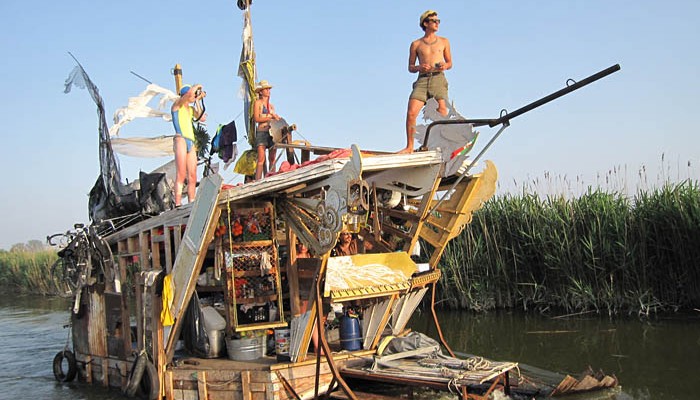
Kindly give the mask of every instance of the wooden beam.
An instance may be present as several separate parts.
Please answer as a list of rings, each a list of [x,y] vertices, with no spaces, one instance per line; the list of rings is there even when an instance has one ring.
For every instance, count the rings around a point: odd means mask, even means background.
[[[169,274],[171,273],[173,264],[173,254],[174,252],[172,238],[172,233],[170,230],[170,226],[164,226],[164,244],[165,260],[166,266],[165,264],[166,273]]]
[[[244,400],[252,400],[252,396],[250,384],[250,371],[242,371],[241,374],[242,391],[243,397]]]
[[[143,231],[139,233],[139,245],[141,268],[142,271],[150,271],[152,268],[150,261],[150,244],[149,231]]]
[[[289,254],[287,266],[287,282],[289,286],[291,315],[294,316],[299,315],[301,312],[298,269],[296,259],[297,261],[296,240],[296,235],[291,228],[287,225],[286,230],[288,246],[288,254]]]
[[[160,255],[160,242],[155,240],[158,235],[158,227],[150,229],[150,237],[151,259],[151,265],[153,270],[162,270]]]
[[[207,378],[206,371],[198,371],[197,374],[197,387],[199,399],[208,399]]]

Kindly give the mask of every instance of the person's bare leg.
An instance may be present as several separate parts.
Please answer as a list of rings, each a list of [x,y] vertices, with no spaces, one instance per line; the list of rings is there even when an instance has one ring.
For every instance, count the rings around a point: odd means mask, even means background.
[[[255,179],[256,181],[261,179],[262,178],[265,161],[265,147],[264,145],[260,145],[258,146],[257,147],[257,162],[255,175]]]
[[[444,99],[437,99],[438,105],[437,109],[436,109],[438,113],[442,114],[441,115],[446,117],[448,114],[448,110],[446,106],[446,100]]]
[[[414,138],[416,122],[420,109],[424,106],[424,102],[420,101],[421,100],[411,98],[409,101],[407,110],[406,125],[407,143],[406,147],[397,153],[409,153],[409,154],[413,152]]]
[[[176,170],[175,186],[174,190],[175,206],[177,207],[181,205],[182,192],[187,171],[186,162],[186,158],[187,156],[185,139],[180,136],[175,136],[174,141],[174,147]]]
[[[269,167],[269,173],[274,173],[276,169],[276,148],[272,147],[268,149]]]
[[[196,193],[197,177],[197,154],[196,156],[197,151],[194,145],[192,149],[187,155],[186,165],[187,173],[187,182],[188,202],[194,202],[195,197]]]

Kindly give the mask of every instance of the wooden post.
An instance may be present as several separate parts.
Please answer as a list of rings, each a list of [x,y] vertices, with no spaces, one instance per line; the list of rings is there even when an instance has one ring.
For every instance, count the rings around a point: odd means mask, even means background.
[[[109,358],[105,357],[101,359],[102,363],[102,383],[104,387],[109,387]]]
[[[182,86],[182,69],[180,64],[175,64],[173,71],[173,74],[175,78],[175,91],[178,96],[179,92]]]
[[[165,394],[166,400],[174,400],[173,378],[173,374],[172,371],[167,371],[167,373],[160,376],[164,376],[165,378],[164,386],[165,390]]]
[[[206,371],[199,371],[197,374],[197,387],[199,399],[208,399],[207,380]]]
[[[173,253],[172,238],[172,234],[169,226],[164,226],[164,242],[165,258],[166,266],[165,264],[166,273],[169,274],[171,273],[173,265]]]
[[[289,249],[288,254],[289,254],[287,266],[287,281],[289,286],[290,300],[290,307],[292,316],[300,315],[301,311],[299,289],[298,269],[296,261],[297,257],[296,246],[296,235],[288,225],[286,229],[288,246]]]
[[[160,242],[156,240],[158,235],[158,228],[152,228],[150,231],[150,237],[151,259],[151,263],[152,269],[157,270],[162,270],[160,255]]]
[[[243,397],[244,400],[252,400],[252,395],[250,385],[250,371],[242,371],[241,374],[242,391]]]
[[[152,268],[150,264],[150,260],[149,243],[150,243],[148,231],[143,231],[139,233],[139,247],[141,266],[141,271],[150,271]]]

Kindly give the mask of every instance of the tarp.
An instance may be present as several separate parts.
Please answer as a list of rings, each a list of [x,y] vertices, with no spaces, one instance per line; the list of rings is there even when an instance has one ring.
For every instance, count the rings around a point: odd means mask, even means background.
[[[172,117],[169,110],[163,111],[168,103],[174,103],[179,97],[172,91],[151,83],[146,88],[146,89],[137,96],[128,98],[127,106],[118,108],[113,115],[114,124],[109,130],[110,137],[118,135],[120,128],[129,122],[136,118],[154,117],[161,118],[166,121],[171,121]],[[159,96],[161,96],[157,108],[152,108],[147,104]]]
[[[360,254],[349,256],[330,257],[327,264],[324,292],[324,296],[329,296],[331,291],[357,289],[397,284],[407,282],[417,270],[417,266],[406,252],[396,252],[394,253]]]
[[[81,65],[76,61],[77,65],[71,72],[65,82],[64,93],[70,93],[73,86],[80,88],[87,88],[98,109],[98,122],[100,175],[90,192],[88,206],[89,217],[93,221],[98,221],[116,218],[136,213],[147,214],[156,214],[171,208],[172,192],[164,174],[149,175],[145,173],[140,177],[148,182],[142,191],[139,180],[128,186],[121,181],[119,164],[113,149],[107,126],[104,104],[98,89],[91,80]]]
[[[255,140],[255,122],[253,118],[253,107],[256,97],[255,88],[257,77],[251,19],[250,6],[248,5],[244,11],[244,23],[242,37],[242,47],[238,75],[243,81],[241,86],[241,90],[244,102],[244,116],[246,123],[247,136],[249,144],[253,147]]]

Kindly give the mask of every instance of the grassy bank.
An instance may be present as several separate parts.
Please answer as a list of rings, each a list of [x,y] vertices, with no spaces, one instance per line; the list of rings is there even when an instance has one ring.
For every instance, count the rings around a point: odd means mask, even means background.
[[[9,251],[0,250],[0,286],[7,290],[19,293],[23,292],[30,293],[35,293],[44,295],[52,293],[54,286],[51,280],[51,266],[57,258],[56,252],[50,248],[49,250],[31,251]]]
[[[627,313],[647,314],[659,311],[700,307],[700,189],[697,182],[686,181],[637,194],[632,199],[620,194],[589,190],[585,195],[572,199],[557,197],[541,198],[533,194],[499,196],[489,201],[482,210],[475,213],[473,221],[448,247],[441,262],[444,276],[440,283],[441,305],[451,308],[482,310],[505,308],[572,313],[590,311],[612,314]]]

